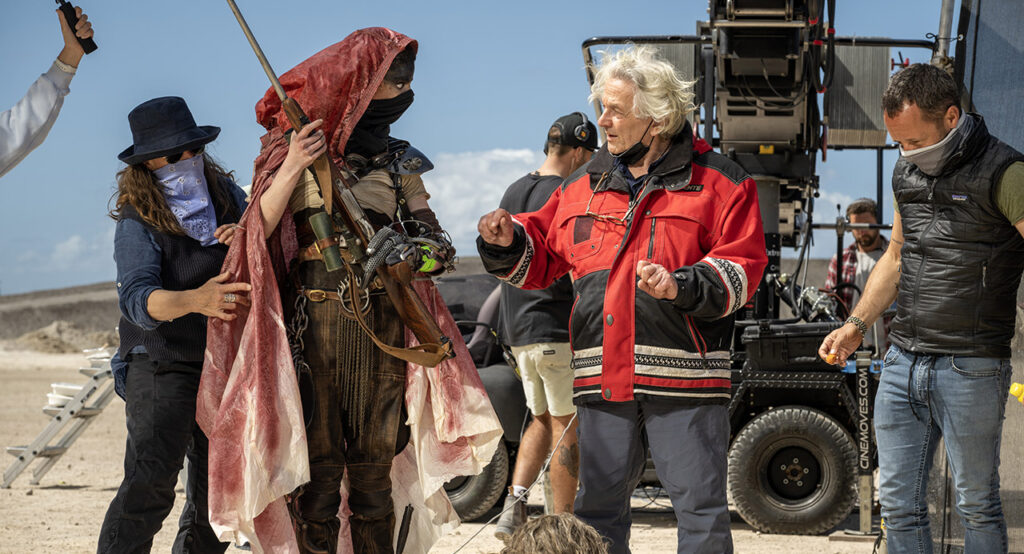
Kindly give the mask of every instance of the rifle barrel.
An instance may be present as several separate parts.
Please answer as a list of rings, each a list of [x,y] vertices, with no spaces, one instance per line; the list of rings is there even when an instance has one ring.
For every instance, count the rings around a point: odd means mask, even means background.
[[[227,0],[230,7],[260,62],[266,74],[270,80],[275,91],[283,102],[287,97],[285,92],[277,77],[248,25],[236,4],[234,0]]]

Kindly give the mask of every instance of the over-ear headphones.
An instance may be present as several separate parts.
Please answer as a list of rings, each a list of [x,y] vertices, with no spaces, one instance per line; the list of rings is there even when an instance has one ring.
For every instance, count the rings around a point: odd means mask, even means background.
[[[573,134],[576,139],[582,143],[586,144],[590,135],[589,122],[587,116],[582,112],[578,111],[574,114],[579,114],[582,120],[580,124],[573,129]]]

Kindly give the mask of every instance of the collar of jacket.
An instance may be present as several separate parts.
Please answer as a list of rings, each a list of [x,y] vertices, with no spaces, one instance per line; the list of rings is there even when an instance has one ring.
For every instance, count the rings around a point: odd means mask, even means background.
[[[966,118],[955,148],[940,173],[942,175],[953,172],[969,160],[975,158],[988,143],[989,133],[983,117],[976,113],[963,113],[962,117]]]
[[[648,175],[648,189],[663,189],[671,191],[677,190],[689,184],[694,146],[694,138],[690,124],[688,121],[682,130],[672,138],[664,158]],[[586,170],[590,177],[590,185],[593,190],[606,172],[610,174],[602,188],[629,193],[629,185],[623,177],[614,172],[614,156],[609,153],[605,143],[587,165]]]

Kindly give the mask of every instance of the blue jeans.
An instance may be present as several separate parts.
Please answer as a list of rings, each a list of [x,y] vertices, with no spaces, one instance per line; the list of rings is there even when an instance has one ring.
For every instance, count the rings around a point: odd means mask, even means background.
[[[956,505],[965,529],[965,554],[991,554],[1008,552],[1007,531],[999,494],[999,459],[1001,432],[1012,369],[1009,360],[977,357],[915,354],[893,345],[888,351],[875,402],[874,423],[878,448],[882,513],[885,520],[889,554],[931,553],[933,548],[926,495],[928,475],[939,439],[943,438],[955,488]]]

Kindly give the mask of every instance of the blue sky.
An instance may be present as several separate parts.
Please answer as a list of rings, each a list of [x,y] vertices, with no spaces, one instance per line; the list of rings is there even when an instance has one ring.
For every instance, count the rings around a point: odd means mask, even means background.
[[[589,108],[580,44],[596,35],[694,34],[697,20],[706,19],[705,0],[643,2],[565,1],[344,2],[336,0],[295,0],[288,2],[238,0],[239,5],[278,74],[359,27],[388,26],[419,40],[414,105],[392,129],[393,135],[410,140],[433,160],[437,169],[425,175],[432,204],[463,254],[474,254],[475,223],[480,215],[496,206],[505,186],[541,163],[540,147],[548,125],[561,114]],[[199,125],[219,125],[223,132],[209,150],[236,173],[239,183],[248,185],[263,129],[255,122],[253,107],[269,85],[225,2],[218,0],[177,0],[173,2],[89,0],[83,5],[95,25],[100,49],[83,60],[59,118],[44,144],[0,180],[3,210],[0,227],[0,295],[113,280],[115,275],[112,253],[113,223],[106,215],[116,171],[122,166],[115,156],[132,142],[126,114],[137,104],[156,96],[177,95],[186,98]],[[0,111],[13,105],[56,56],[62,45],[53,5],[39,0],[7,2],[0,25]],[[940,1],[838,0],[836,22],[838,34],[918,39],[937,30]],[[822,195],[815,214],[819,222],[836,217],[835,204],[875,193],[874,152],[830,152],[827,163],[818,165]],[[814,254],[826,257],[835,242],[821,232]],[[896,154],[887,152],[884,173],[887,185]],[[912,61],[927,61],[922,50],[910,55]]]

